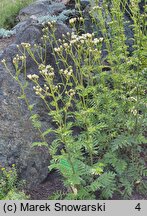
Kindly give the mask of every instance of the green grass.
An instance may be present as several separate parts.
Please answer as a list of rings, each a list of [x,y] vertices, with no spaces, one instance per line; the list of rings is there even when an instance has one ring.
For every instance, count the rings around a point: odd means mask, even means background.
[[[16,17],[21,9],[26,6],[35,1],[33,0],[1,0],[0,3],[0,28],[7,28],[7,29],[11,28],[15,25],[16,21]]]

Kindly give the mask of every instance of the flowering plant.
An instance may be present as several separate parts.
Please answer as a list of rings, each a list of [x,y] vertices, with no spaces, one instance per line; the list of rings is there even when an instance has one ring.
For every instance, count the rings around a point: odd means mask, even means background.
[[[145,187],[144,176],[146,176],[145,160],[140,157],[144,148],[145,138],[144,134],[145,130],[146,118],[145,109],[146,105],[145,98],[145,79],[146,63],[144,62],[145,54],[145,49],[144,42],[146,39],[143,24],[144,17],[139,13],[139,0],[134,7],[129,6],[132,14],[134,36],[133,53],[129,54],[124,27],[124,14],[128,6],[127,1],[119,1],[111,0],[111,9],[104,0],[103,5],[103,9],[99,6],[91,7],[90,14],[94,29],[97,27],[101,32],[100,38],[97,32],[90,33],[85,31],[85,19],[81,16],[83,12],[79,11],[80,17],[69,19],[73,31],[63,35],[58,41],[55,37],[56,27],[56,22],[50,22],[43,27],[44,36],[42,37],[44,52],[39,53],[40,61],[36,60],[35,54],[28,43],[22,43],[18,48],[21,52],[22,56],[16,56],[13,61],[16,71],[15,77],[7,67],[8,71],[19,84],[22,92],[22,97],[25,101],[31,113],[31,118],[35,127],[39,132],[43,142],[35,142],[34,145],[40,145],[48,147],[49,152],[52,157],[49,168],[49,170],[58,170],[62,174],[64,182],[68,192],[64,194],[62,198],[71,199],[94,199],[97,191],[99,198],[107,199],[112,197],[114,193],[118,193],[124,198],[132,196],[134,188],[140,189]],[[29,99],[25,95],[28,79],[33,82],[35,94],[41,98],[48,110],[48,115],[56,127],[43,131],[38,115],[33,113],[33,105],[29,103]],[[38,67],[38,72],[33,74],[27,74],[26,67],[26,52],[30,55]],[[52,48],[52,53],[57,65],[57,72],[53,65],[47,64],[47,45],[49,42]],[[23,85],[19,79],[21,71],[19,67],[20,63],[24,68],[25,85]],[[50,133],[54,133],[56,138],[49,147],[47,137]],[[83,28],[83,32],[77,30],[77,22]],[[43,50],[40,46],[35,44],[33,48]],[[106,24],[106,19],[110,15],[111,21]],[[103,46],[107,54],[103,57]],[[39,82],[43,77],[44,83]],[[80,11],[79,1],[77,7]],[[5,61],[3,62],[7,68]]]

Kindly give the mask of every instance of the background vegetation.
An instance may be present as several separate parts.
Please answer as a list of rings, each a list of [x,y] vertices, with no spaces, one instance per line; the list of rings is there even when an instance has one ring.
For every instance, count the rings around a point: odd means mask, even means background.
[[[15,166],[15,164],[13,164],[12,167],[6,168],[0,166],[0,200],[24,200],[28,199],[28,195],[27,197],[24,192],[21,189],[21,188],[23,184],[18,183],[18,179],[17,172]]]
[[[4,28],[9,29],[13,27],[18,20],[16,18],[20,10],[24,7],[28,5],[34,1],[35,0],[1,0],[0,3],[0,28]]]

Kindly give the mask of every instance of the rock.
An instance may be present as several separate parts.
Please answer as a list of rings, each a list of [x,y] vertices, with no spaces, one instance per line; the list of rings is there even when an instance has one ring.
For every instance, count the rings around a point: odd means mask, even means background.
[[[38,44],[41,42],[42,30],[42,26],[40,25],[35,24],[37,23],[31,23],[31,21],[28,25],[24,24],[26,25],[20,27],[22,28],[18,31],[17,30],[16,39],[16,43],[19,44],[23,42],[27,42],[31,44],[35,43]]]
[[[28,185],[30,186],[28,187],[33,186],[44,181],[48,175],[49,173],[48,166],[50,163],[51,158],[50,158],[48,154],[48,150],[47,148],[43,148],[39,147],[41,148],[34,149],[28,157],[27,160],[27,165],[24,160],[22,161],[20,161],[23,168],[22,170],[21,168],[21,178],[29,180],[29,182],[32,183]],[[33,157],[33,161],[32,159]],[[29,167],[28,165],[29,163]],[[38,177],[39,175],[39,179]]]
[[[16,164],[19,171],[20,178],[26,180],[29,188],[34,184],[39,183],[44,180],[44,179],[48,174],[48,168],[50,157],[47,149],[41,148],[35,147],[37,148],[32,148],[32,143],[35,141],[41,141],[38,133],[33,127],[30,120],[29,121],[30,114],[24,102],[18,99],[19,93],[20,95],[20,90],[17,84],[11,77],[5,69],[0,66],[0,120],[1,124],[0,131],[0,163],[5,166],[9,165]],[[27,93],[27,94],[31,101],[36,104],[35,112],[40,113],[43,111],[41,105],[41,101],[35,97],[32,93],[31,87]],[[42,112],[41,122],[44,130],[53,126],[47,121],[45,121],[46,117]],[[48,141],[48,145],[53,141],[54,136],[51,135]],[[32,177],[31,170],[34,170]]]
[[[35,141],[40,141],[39,135],[32,125],[29,119],[30,113],[27,109],[25,102],[17,99],[20,93],[19,87],[15,81],[11,78],[6,69],[0,66],[0,120],[1,124],[0,133],[0,163],[3,165],[11,165],[14,163],[16,164],[19,171],[20,178],[26,180],[28,187],[32,187],[32,185],[41,183],[48,175],[48,168],[50,161],[50,156],[47,149],[38,147],[32,148],[32,143]],[[22,26],[17,28],[17,33],[15,42],[7,47],[3,52],[0,60],[5,58],[12,73],[14,72],[14,68],[12,64],[12,60],[18,52],[17,45],[23,42],[27,42],[31,44],[37,43],[41,43],[40,37],[42,36],[42,25],[36,23],[32,23],[26,24],[26,21]],[[29,83],[28,89],[26,92],[31,104],[35,104],[34,109],[34,113],[38,113],[41,117],[40,120],[44,131],[51,126],[53,128],[47,115],[47,111],[44,106],[41,100],[32,92],[33,84]],[[57,23],[57,30],[55,34],[57,39],[71,30],[64,24],[62,23]],[[37,71],[37,67],[32,58],[28,56],[27,59],[27,73],[31,74]],[[47,54],[48,64],[51,64],[56,70],[56,63],[51,53],[50,44],[48,44],[48,50]],[[47,140],[49,146],[54,138],[54,135],[50,135]],[[23,75],[21,79],[23,82]]]
[[[42,30],[43,26],[39,24],[30,24],[27,28],[26,24],[24,30],[21,30],[24,28],[20,28],[16,35],[16,39],[14,43],[7,47],[3,52],[2,58],[8,59],[7,60],[7,62],[9,62],[12,68],[12,61],[16,54],[20,54],[21,55],[18,50],[17,45],[21,44],[22,42],[26,42],[31,44],[32,45],[36,43],[36,44],[40,44],[42,43],[41,38],[42,34]],[[57,65],[55,60],[52,54],[51,47],[49,43],[47,45],[47,64],[48,64],[52,65],[55,69],[56,77],[56,81],[59,82],[60,80],[59,75],[58,77]],[[32,58],[27,54],[26,53],[27,59],[27,65],[26,63],[27,74],[34,74],[34,72],[39,75],[40,75],[38,71],[38,67]],[[57,29],[55,33],[56,38],[58,39],[62,37],[62,34],[66,34],[66,33],[71,31],[65,24],[57,22]],[[37,53],[35,51],[35,57],[37,61],[41,63],[41,61],[39,58]],[[43,53],[44,55],[44,51],[43,49]]]
[[[76,14],[76,13],[75,9],[70,9],[68,10],[63,10],[59,15],[55,16],[48,15],[44,16],[41,16],[37,18],[38,22],[41,23],[46,23],[50,21],[57,21],[61,22],[66,23],[67,20],[71,17],[75,16]]]
[[[14,26],[13,30],[17,31],[16,32],[17,35],[19,31],[19,33],[25,30],[29,25],[38,23],[38,21],[36,17],[32,15],[31,17],[26,20],[20,22],[15,26]]]
[[[20,32],[24,31],[24,29],[32,24],[38,23],[43,24],[41,23],[46,23],[50,21],[55,21],[66,22],[69,18],[71,16],[75,16],[75,10],[73,9],[66,9],[65,5],[66,5],[67,2],[59,1],[52,3],[48,0],[39,0],[41,1],[36,1],[36,2],[21,10],[17,19],[21,21],[15,26],[14,26],[12,30],[8,30],[1,28],[0,31],[0,38],[7,38],[13,35],[19,34],[17,33]]]
[[[80,1],[81,7],[82,11],[83,10],[88,6],[90,5],[90,0],[82,0]]]
[[[50,156],[47,149],[43,148],[32,148],[32,142],[36,141],[40,141],[39,135],[32,125],[30,119],[29,121],[30,114],[24,102],[25,101],[18,100],[20,90],[18,85],[9,75],[4,68],[0,67],[0,120],[1,124],[0,133],[0,162],[4,165],[11,165],[14,163],[16,164],[19,171],[20,178],[26,180],[28,188],[33,186],[32,185],[41,183],[48,175],[48,167],[50,163]],[[14,28],[16,32],[16,38],[15,42],[6,48],[2,54],[1,59],[3,58],[7,59],[8,64],[11,71],[14,72],[14,68],[12,64],[13,59],[18,52],[17,45],[23,42],[29,43],[33,45],[34,43],[41,44],[42,29],[42,25],[38,22],[38,18],[44,15],[49,14],[49,8],[52,9],[51,13],[57,16],[55,17],[61,17],[62,14],[66,20],[70,14],[70,10],[62,10],[66,7],[61,3],[57,3],[53,5],[49,4],[49,1],[38,1],[38,2],[32,5],[28,9],[23,9],[20,13],[21,19],[22,21]],[[29,87],[26,93],[29,99],[31,104],[35,104],[34,109],[34,113],[38,113],[41,118],[40,120],[44,130],[50,127],[53,128],[47,115],[47,111],[41,101],[32,91],[33,84],[29,82]],[[61,38],[62,34],[66,34],[66,33],[71,31],[60,19],[60,22],[57,22],[57,29],[55,33],[56,39]],[[55,60],[51,52],[51,48],[49,42],[47,45],[47,64],[51,64],[55,68],[56,78],[58,80],[58,76],[57,65]],[[31,57],[27,56],[27,73],[32,74],[37,72],[37,66],[34,62]],[[49,146],[53,139],[54,139],[54,135],[50,135],[47,140]],[[24,77],[21,77],[22,82]],[[44,6],[48,2],[48,5]],[[36,53],[35,55],[36,59],[37,57]]]
[[[48,7],[50,3],[48,2],[49,4],[47,5],[43,2],[36,2],[26,7],[21,10],[20,9],[19,15],[18,17],[20,21],[23,21],[29,18],[31,18],[29,17],[33,15],[37,16],[41,15],[45,15],[49,12]]]
[[[47,1],[47,0],[45,1],[38,1],[32,4],[27,7],[22,9],[19,14],[19,17],[20,21],[23,21],[29,18],[33,15],[35,15],[37,18],[41,16],[47,16],[45,15],[55,16],[62,12],[65,8],[66,8],[64,3],[61,2],[57,3],[56,2],[51,4],[51,1]]]

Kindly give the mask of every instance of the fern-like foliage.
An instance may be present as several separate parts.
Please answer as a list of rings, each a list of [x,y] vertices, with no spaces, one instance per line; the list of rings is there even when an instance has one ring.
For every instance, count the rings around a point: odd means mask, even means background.
[[[94,181],[92,183],[89,187],[89,189],[93,191],[94,192],[98,190],[102,191],[100,193],[100,197],[106,199],[111,198],[116,189],[115,174],[116,173],[111,172],[107,172],[103,174],[98,178]]]

